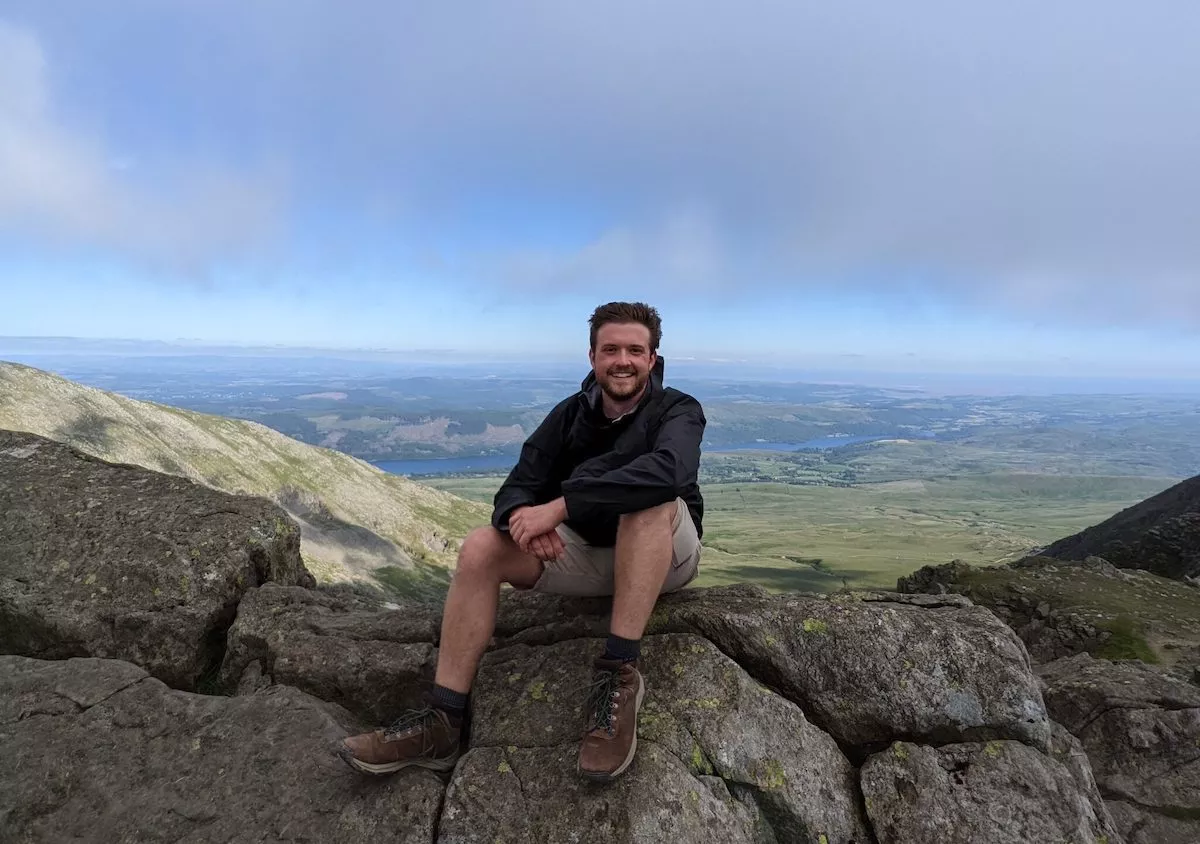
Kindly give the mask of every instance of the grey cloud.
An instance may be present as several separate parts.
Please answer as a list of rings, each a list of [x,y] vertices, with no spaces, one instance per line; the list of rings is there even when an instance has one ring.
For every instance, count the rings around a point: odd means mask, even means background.
[[[183,4],[175,14],[143,0],[121,7],[167,79],[203,107],[236,123],[250,145],[273,150],[293,165],[297,203],[328,203],[346,209],[396,205],[396,235],[418,250],[450,231],[459,256],[450,268],[545,291],[615,278],[725,294],[761,286],[856,286],[864,290],[929,290],[980,306],[1114,321],[1147,320],[1200,325],[1200,111],[1200,6],[1189,0],[1136,4],[1114,0],[865,2],[515,2],[470,4],[275,2]],[[502,248],[464,223],[482,202],[538,221],[582,215],[589,221],[550,247],[535,223],[506,229]],[[66,42],[87,29],[77,9],[56,19],[30,5],[29,14]]]

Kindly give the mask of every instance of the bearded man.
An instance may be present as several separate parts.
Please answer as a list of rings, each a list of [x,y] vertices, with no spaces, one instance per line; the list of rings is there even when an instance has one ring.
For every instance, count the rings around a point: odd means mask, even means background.
[[[697,479],[705,416],[697,399],[662,384],[664,362],[657,354],[662,331],[658,311],[642,303],[614,302],[598,307],[590,318],[590,372],[578,392],[559,403],[523,445],[520,458],[495,496],[492,525],[471,530],[463,543],[445,605],[431,706],[407,713],[389,728],[345,739],[339,753],[352,767],[369,774],[387,774],[413,765],[440,771],[452,769],[460,754],[460,735],[478,665],[494,630],[501,584],[560,595],[612,597],[610,632],[603,653],[595,660],[593,681],[584,706],[586,718],[577,768],[585,778],[608,782],[624,773],[636,753],[637,720],[646,687],[639,669],[640,640],[659,595],[685,587],[696,575],[701,549],[703,503]]]

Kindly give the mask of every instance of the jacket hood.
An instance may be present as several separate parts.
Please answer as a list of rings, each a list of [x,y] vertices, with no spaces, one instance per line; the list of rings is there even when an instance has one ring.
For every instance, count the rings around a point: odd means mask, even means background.
[[[663,377],[665,369],[665,361],[662,356],[658,356],[655,364],[650,371],[648,388],[641,402],[639,402],[639,408],[647,399],[656,394],[661,394],[663,387]],[[582,398],[590,409],[594,410],[598,408],[600,400],[600,389],[593,369],[588,373],[581,383]]]

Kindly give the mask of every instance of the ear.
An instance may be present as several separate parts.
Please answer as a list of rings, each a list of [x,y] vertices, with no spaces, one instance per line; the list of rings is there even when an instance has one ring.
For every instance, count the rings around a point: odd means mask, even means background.
[[[589,348],[588,357],[590,365],[594,368],[595,364],[595,352],[593,348]]]

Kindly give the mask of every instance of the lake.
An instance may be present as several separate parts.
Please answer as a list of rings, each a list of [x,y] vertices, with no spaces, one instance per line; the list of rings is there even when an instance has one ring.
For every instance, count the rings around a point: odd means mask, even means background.
[[[375,466],[387,472],[408,476],[432,476],[463,473],[487,473],[506,472],[511,469],[518,455],[485,455],[478,456],[443,458],[432,458],[375,462]],[[772,442],[740,443],[704,449],[704,453],[732,453],[746,451],[766,451],[789,452],[807,449],[830,449],[888,438],[887,436],[866,436],[824,437],[796,443]]]

